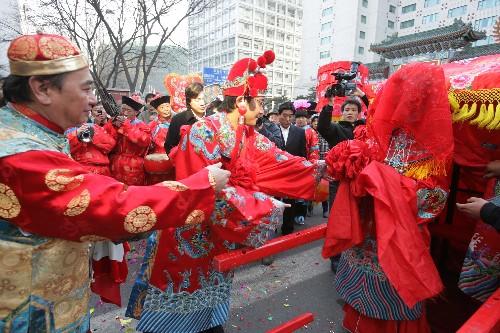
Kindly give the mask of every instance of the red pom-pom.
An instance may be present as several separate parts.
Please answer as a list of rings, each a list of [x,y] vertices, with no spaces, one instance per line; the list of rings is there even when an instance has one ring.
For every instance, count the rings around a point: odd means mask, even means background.
[[[266,58],[264,56],[260,56],[257,60],[257,64],[258,64],[260,68],[265,68],[267,63]]]
[[[271,50],[266,50],[263,55],[265,57],[266,61],[267,64],[271,64],[275,59],[275,53]]]
[[[329,151],[325,159],[327,166],[328,173],[334,178],[338,180],[353,180],[370,162],[374,154],[373,153],[369,145],[362,141],[358,140],[347,140],[338,144]]]
[[[258,66],[256,61],[252,59],[250,59],[248,65],[248,71],[251,72],[255,72],[257,68],[257,66]]]

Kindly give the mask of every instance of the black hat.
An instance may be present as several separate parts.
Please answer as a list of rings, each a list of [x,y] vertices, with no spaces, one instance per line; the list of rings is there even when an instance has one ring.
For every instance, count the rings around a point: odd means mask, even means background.
[[[154,99],[149,103],[153,108],[157,109],[161,104],[170,103],[170,96],[166,95],[168,96],[161,96]]]
[[[303,109],[300,109],[295,112],[295,118],[304,117],[309,118],[309,114],[308,114],[307,110]]]
[[[291,110],[294,115],[295,113],[295,109],[292,102],[286,102],[281,104],[280,103],[278,110],[278,114],[280,114],[285,110]]]
[[[141,109],[144,105],[127,96],[122,96],[122,104],[128,105],[130,107],[136,111],[140,111]]]

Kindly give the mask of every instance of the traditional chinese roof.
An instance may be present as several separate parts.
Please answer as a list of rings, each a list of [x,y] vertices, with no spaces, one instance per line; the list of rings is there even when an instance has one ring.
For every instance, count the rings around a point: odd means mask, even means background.
[[[392,59],[445,50],[462,48],[474,41],[482,39],[486,36],[485,32],[477,31],[474,30],[471,23],[465,23],[461,20],[455,20],[452,25],[414,34],[398,37],[390,37],[378,44],[372,44],[370,48],[371,51],[381,55],[385,58]]]
[[[388,78],[390,70],[390,64],[383,59],[382,59],[378,62],[368,63],[364,65],[367,66],[369,70],[369,76],[370,80],[380,79],[384,79]]]
[[[467,46],[462,50],[454,54],[450,61],[454,61],[461,60],[478,57],[480,56],[496,54],[500,54],[500,42],[495,44],[490,44],[481,46],[473,47]]]

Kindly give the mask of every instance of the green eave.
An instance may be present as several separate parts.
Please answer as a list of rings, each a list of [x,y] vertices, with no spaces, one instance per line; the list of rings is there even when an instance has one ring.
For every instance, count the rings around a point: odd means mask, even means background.
[[[456,52],[450,60],[450,61],[454,61],[461,60],[483,56],[487,55],[500,54],[500,42],[495,44],[490,44],[481,46],[471,47],[470,46],[463,48],[463,50]]]
[[[422,54],[444,50],[461,48],[475,41],[486,37],[485,32],[477,31],[474,30],[471,23],[465,23],[461,20],[455,20],[452,25],[414,34],[398,37],[390,37],[378,44],[372,44],[370,50],[382,56],[387,59],[397,58]]]

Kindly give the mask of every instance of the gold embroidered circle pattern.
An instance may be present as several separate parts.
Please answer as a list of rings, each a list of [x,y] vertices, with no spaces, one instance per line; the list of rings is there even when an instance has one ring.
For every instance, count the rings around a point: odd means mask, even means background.
[[[11,188],[5,184],[0,183],[0,217],[5,218],[13,218],[18,216],[20,212],[21,208],[20,204],[17,198]]]
[[[46,174],[45,178],[45,182],[49,189],[56,192],[67,191],[72,190],[80,186],[84,179],[83,175],[72,176],[73,171],[66,169],[52,169]]]
[[[75,197],[68,203],[67,208],[64,213],[64,215],[69,216],[76,216],[81,214],[88,208],[90,201],[90,194],[89,192],[86,188],[85,190],[81,192],[78,196]]]
[[[132,233],[139,233],[147,231],[151,229],[156,223],[157,217],[153,209],[147,206],[139,206],[133,210],[128,213],[125,219],[124,227],[127,232]]]
[[[184,184],[180,182],[174,181],[163,181],[161,184],[166,187],[174,191],[181,192],[181,191],[185,191],[189,189],[189,187]]]
[[[193,224],[200,224],[204,221],[205,217],[205,215],[203,211],[201,210],[193,210],[189,215],[186,220],[186,224],[190,225]]]

